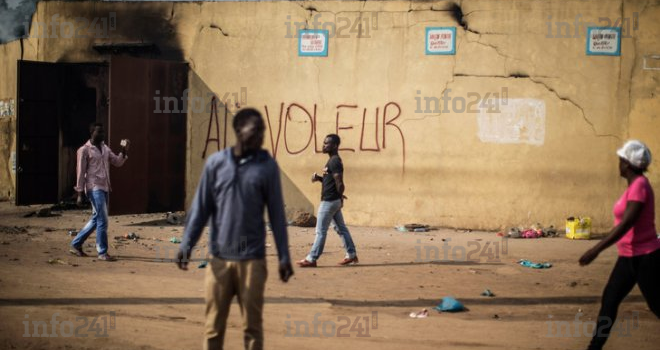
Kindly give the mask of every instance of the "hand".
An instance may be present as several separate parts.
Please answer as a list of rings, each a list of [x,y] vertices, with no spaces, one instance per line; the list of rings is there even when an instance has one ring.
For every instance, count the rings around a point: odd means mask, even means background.
[[[82,193],[80,192],[78,192],[77,197],[76,204],[78,207],[82,207],[83,205],[82,197]]]
[[[280,263],[279,268],[279,272],[280,278],[285,284],[289,279],[294,274],[291,262],[290,261],[285,263]]]
[[[319,182],[323,180],[324,179],[315,172],[313,175],[312,180],[312,182],[320,181]]]
[[[122,139],[120,143],[120,146],[127,151],[130,147],[130,140],[128,139]]]
[[[579,259],[579,263],[581,266],[585,266],[589,264],[594,260],[596,259],[599,254],[599,253],[596,249],[592,248],[583,254],[581,258]]]
[[[187,256],[190,254],[185,254],[184,250],[179,250],[176,261],[175,261],[179,269],[186,271],[188,270],[188,261]]]
[[[122,139],[120,143],[121,148],[120,152],[126,157],[128,153],[128,151],[130,147],[130,140],[128,139]]]

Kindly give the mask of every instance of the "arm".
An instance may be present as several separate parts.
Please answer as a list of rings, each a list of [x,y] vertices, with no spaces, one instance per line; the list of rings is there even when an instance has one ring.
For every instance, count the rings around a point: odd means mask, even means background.
[[[179,268],[183,270],[187,270],[188,259],[192,249],[198,241],[205,226],[210,216],[215,210],[215,203],[213,193],[213,185],[215,181],[214,172],[214,168],[208,161],[203,171],[187,220],[184,231],[184,236],[180,245],[176,263]]]
[[[82,194],[86,187],[86,182],[87,164],[87,147],[81,147],[77,152],[77,177],[76,184],[74,188],[77,193],[77,203],[78,205],[82,204]]]
[[[273,166],[274,170],[268,178],[268,188],[266,192],[266,202],[270,221],[276,246],[278,252],[280,277],[283,282],[287,282],[289,278],[293,275],[293,271],[290,260],[286,222],[279,170],[276,164]]]
[[[615,226],[610,232],[608,236],[602,240],[582,256],[579,261],[580,265],[587,265],[593,261],[603,251],[614,244],[630,230],[636,223],[641,213],[644,206],[644,203],[636,201],[627,201],[626,208],[622,220],[619,225]]]
[[[335,182],[336,188],[338,192],[342,197],[343,198],[344,196],[345,186],[343,182],[343,173],[333,173],[333,177]]]
[[[121,167],[125,162],[127,158],[127,150],[125,147],[121,147],[121,149],[119,155],[114,154],[109,147],[107,149],[109,153],[109,159],[111,164],[116,167]]]
[[[348,198],[344,194],[345,189],[345,185],[343,181],[343,170],[344,170],[342,162],[337,158],[333,158],[329,163],[328,168],[328,172],[332,173],[333,178],[335,182],[335,186],[337,190],[341,197],[342,203],[343,206],[343,200]]]

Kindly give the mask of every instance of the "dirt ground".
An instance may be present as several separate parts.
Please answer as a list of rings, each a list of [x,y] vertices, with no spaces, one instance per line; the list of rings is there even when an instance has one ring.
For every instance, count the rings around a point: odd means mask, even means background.
[[[564,238],[553,238],[508,240],[498,259],[489,260],[486,246],[503,248],[503,241],[492,232],[469,232],[444,229],[423,233],[402,233],[391,228],[351,227],[361,264],[341,268],[335,264],[344,257],[338,236],[331,230],[318,269],[295,269],[295,276],[285,285],[277,277],[275,248],[270,234],[267,247],[269,273],[264,314],[265,342],[268,349],[585,349],[597,314],[602,290],[616,258],[616,249],[610,248],[588,267],[579,267],[578,257],[595,241],[571,241]],[[204,320],[204,270],[194,262],[188,272],[179,271],[173,263],[159,260],[174,257],[175,245],[168,240],[182,235],[182,227],[166,224],[163,214],[133,215],[111,217],[109,230],[110,252],[120,259],[115,262],[102,262],[95,259],[94,235],[84,248],[93,257],[79,258],[68,254],[69,230],[79,230],[89,217],[89,211],[77,210],[61,212],[61,216],[24,218],[23,214],[33,211],[38,207],[17,207],[0,202],[0,349],[201,349]],[[660,339],[660,321],[649,310],[636,286],[620,308],[620,319],[606,349],[656,349]],[[294,259],[303,259],[315,237],[313,228],[289,227],[290,249]],[[242,349],[242,323],[238,305],[234,304],[229,317],[225,349]],[[453,296],[465,304],[470,311],[458,313],[438,313],[432,309],[446,296]],[[517,265],[519,259],[552,262],[552,268],[538,270]],[[429,318],[411,319],[409,313],[429,308]],[[113,237],[135,232],[141,239],[117,241]],[[496,294],[493,298],[480,295],[486,287]],[[467,262],[461,251],[475,251]],[[441,246],[446,243],[449,248],[446,260]]]

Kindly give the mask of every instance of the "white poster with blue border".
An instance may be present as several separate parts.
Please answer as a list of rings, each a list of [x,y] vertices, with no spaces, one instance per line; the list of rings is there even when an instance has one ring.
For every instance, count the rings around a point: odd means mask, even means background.
[[[597,55],[620,56],[621,50],[621,27],[589,27],[587,30],[587,42],[586,51],[587,55]]]
[[[455,55],[456,49],[456,27],[426,27],[425,51],[426,55]]]
[[[308,30],[299,30],[299,36],[298,56],[316,56],[327,57],[328,53],[328,40],[329,34],[328,30],[306,29]]]

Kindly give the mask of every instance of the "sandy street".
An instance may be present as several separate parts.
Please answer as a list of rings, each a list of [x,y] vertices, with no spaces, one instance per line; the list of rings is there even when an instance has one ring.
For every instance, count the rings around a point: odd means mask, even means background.
[[[315,269],[295,269],[295,275],[288,284],[280,283],[277,274],[274,244],[269,234],[268,261],[269,271],[264,318],[266,349],[585,349],[589,341],[604,285],[616,258],[616,248],[610,248],[588,267],[580,267],[576,260],[594,241],[573,241],[563,238],[522,239],[504,241],[493,232],[463,232],[445,229],[422,233],[402,233],[391,228],[351,227],[361,263],[356,266],[340,267],[335,264],[344,257],[338,236],[330,230],[325,252]],[[5,202],[0,204],[0,349],[200,349],[204,325],[204,270],[195,261],[188,272],[179,271],[173,263],[159,260],[174,258],[176,245],[168,240],[182,235],[182,227],[166,224],[163,214],[128,215],[110,218],[109,239],[111,246],[109,253],[120,258],[115,263],[96,260],[93,235],[83,249],[92,257],[78,258],[68,253],[69,230],[79,230],[88,218],[88,210],[61,211],[61,216],[23,218],[37,207],[16,207]],[[621,307],[615,330],[605,349],[658,349],[660,322],[650,311],[636,286]],[[289,227],[290,246],[293,259],[303,259],[313,241],[313,228]],[[226,349],[242,349],[242,325],[238,305],[234,303],[228,322]],[[432,309],[446,296],[454,296],[470,310],[460,313],[438,313]],[[553,263],[550,269],[537,270],[517,265],[519,259]],[[488,259],[487,243],[502,249],[499,259]],[[429,318],[411,319],[409,313],[429,308]],[[141,237],[136,241],[113,238],[134,232]],[[489,298],[480,295],[487,287],[496,295]],[[443,243],[448,245],[448,260],[444,256]],[[472,251],[470,262],[461,254]]]

